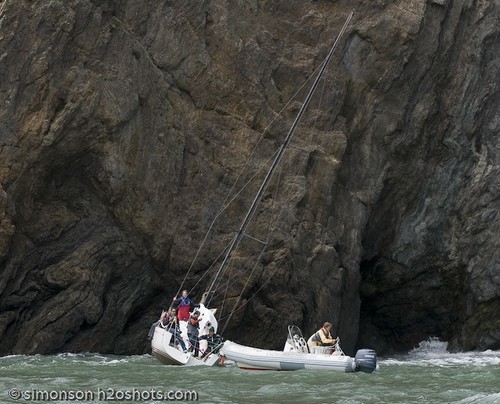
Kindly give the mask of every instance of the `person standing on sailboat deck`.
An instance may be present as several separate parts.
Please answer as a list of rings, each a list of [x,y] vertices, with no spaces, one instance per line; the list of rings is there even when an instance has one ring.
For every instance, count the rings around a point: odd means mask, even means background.
[[[190,312],[196,308],[200,306],[193,303],[190,298],[189,299],[187,290],[183,290],[181,297],[177,298],[177,295],[173,299],[173,305],[177,310],[177,316],[179,321],[188,321],[190,316]]]
[[[330,330],[332,329],[333,323],[325,322],[322,328],[315,333],[308,339],[307,343],[309,347],[318,346],[331,346],[336,343],[336,339],[331,337]]]
[[[178,322],[176,314],[176,309],[170,309],[167,313],[163,320],[162,324],[166,330],[172,334],[172,339],[174,338],[180,346],[183,352],[186,353],[187,351],[185,344],[183,340],[179,329]]]
[[[198,311],[195,311],[190,317],[187,324],[187,331],[188,337],[190,344],[190,351],[193,352],[194,350],[194,357],[198,357],[199,353],[199,323],[201,319]]]

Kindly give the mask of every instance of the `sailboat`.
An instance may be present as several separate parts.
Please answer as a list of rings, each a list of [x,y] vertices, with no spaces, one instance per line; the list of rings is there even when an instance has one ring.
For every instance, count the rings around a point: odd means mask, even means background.
[[[175,331],[168,327],[164,327],[160,322],[156,327],[151,342],[152,353],[155,358],[165,365],[212,366],[217,365],[221,363],[221,356],[217,353],[212,353],[202,358],[193,356],[190,352],[184,352],[175,335]],[[214,314],[215,310],[209,310],[202,302],[197,309],[200,313],[201,320],[199,324],[200,331],[200,335],[206,335],[210,326],[217,330],[218,322]],[[182,335],[187,336],[187,331],[184,327],[183,322],[178,322],[182,325],[181,328]]]
[[[159,325],[156,329],[152,341],[152,354],[163,363],[169,365],[186,365],[190,366],[203,365],[213,366],[220,363],[222,358],[234,361],[240,368],[247,369],[273,370],[317,369],[349,372],[360,371],[371,373],[377,368],[376,352],[370,349],[359,350],[354,358],[345,355],[340,347],[338,338],[336,347],[319,347],[309,348],[299,328],[293,325],[288,327],[288,333],[283,351],[259,349],[238,344],[231,341],[225,341],[217,354],[213,353],[201,359],[184,352],[176,341],[175,335]],[[201,301],[199,310],[202,315],[202,320],[200,324],[200,335],[207,333],[207,324],[217,330],[218,323],[215,317],[215,310],[208,309],[214,295],[215,288],[231,258],[241,241],[249,224],[254,217],[260,202],[268,185],[280,162],[314,94],[335,50],[353,15],[352,11],[348,16],[341,30],[323,63],[307,95],[284,140],[275,154],[269,169],[261,183],[250,207],[246,213],[236,233],[225,252],[224,256],[212,280]]]

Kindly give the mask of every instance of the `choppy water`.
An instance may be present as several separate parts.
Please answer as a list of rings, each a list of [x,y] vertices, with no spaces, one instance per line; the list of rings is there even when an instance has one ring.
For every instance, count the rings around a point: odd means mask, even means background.
[[[471,352],[450,354],[446,350],[446,344],[431,339],[403,357],[379,358],[380,370],[374,374],[325,372],[305,370],[291,372],[253,371],[242,371],[235,367],[217,368],[195,367],[171,367],[162,365],[149,355],[135,356],[108,356],[96,354],[63,354],[47,356],[12,356],[0,358],[0,403],[49,401],[63,403],[74,402],[81,398],[87,398],[86,402],[131,402],[138,401],[152,403],[165,402],[160,395],[168,395],[171,399],[187,397],[205,403],[437,403],[500,403],[500,351]],[[9,394],[16,398],[21,393],[25,395],[16,400],[10,399]]]

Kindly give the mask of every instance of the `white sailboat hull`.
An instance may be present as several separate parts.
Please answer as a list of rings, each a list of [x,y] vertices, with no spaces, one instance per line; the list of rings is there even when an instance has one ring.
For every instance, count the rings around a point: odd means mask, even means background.
[[[357,370],[354,358],[348,356],[298,352],[289,352],[260,349],[241,345],[227,340],[222,348],[221,352],[226,358],[235,362],[241,369],[258,370],[290,370],[309,369],[348,372],[353,372]]]
[[[220,359],[218,355],[212,354],[203,359],[193,357],[188,353],[184,353],[175,346],[170,345],[172,334],[166,330],[159,326],[155,330],[151,345],[153,356],[165,365],[190,366],[213,366],[219,363]]]

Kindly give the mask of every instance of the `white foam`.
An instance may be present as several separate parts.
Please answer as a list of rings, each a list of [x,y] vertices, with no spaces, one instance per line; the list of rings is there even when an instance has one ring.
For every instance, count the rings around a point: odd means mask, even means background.
[[[474,351],[451,353],[447,350],[447,342],[439,340],[438,338],[433,337],[421,342],[406,355],[399,355],[391,358],[381,359],[380,362],[386,365],[439,366],[461,366],[466,365],[479,366],[500,365],[500,351],[494,351],[490,350],[482,351]]]
[[[455,404],[478,403],[484,404],[488,404],[499,403],[500,401],[500,393],[489,394],[485,394],[481,393],[480,394],[476,394],[470,397],[465,398],[459,401],[455,401]]]
[[[408,354],[410,356],[417,357],[421,357],[438,356],[444,354],[448,354],[447,347],[448,343],[446,341],[442,341],[435,337],[430,337],[428,340],[422,341],[418,344],[418,346],[412,349]]]

